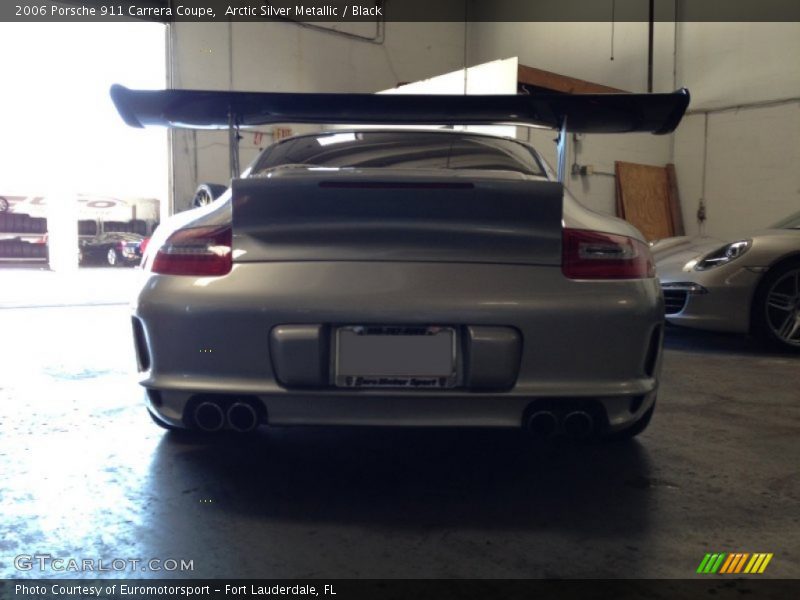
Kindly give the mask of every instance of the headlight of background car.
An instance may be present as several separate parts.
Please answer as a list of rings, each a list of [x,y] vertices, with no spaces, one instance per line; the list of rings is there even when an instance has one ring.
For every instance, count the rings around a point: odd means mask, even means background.
[[[695,264],[694,269],[699,271],[708,270],[728,263],[742,256],[752,246],[752,240],[742,240],[727,244],[716,250],[706,255]]]

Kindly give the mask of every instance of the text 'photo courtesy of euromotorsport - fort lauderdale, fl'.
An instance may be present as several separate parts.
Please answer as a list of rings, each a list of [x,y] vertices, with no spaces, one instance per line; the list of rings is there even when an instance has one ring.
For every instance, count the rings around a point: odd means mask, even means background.
[[[128,583],[108,583],[103,585],[74,583],[70,584],[59,583],[33,584],[17,583],[14,587],[15,595],[21,597],[63,597],[76,598],[95,597],[100,598],[110,596],[120,597],[133,596],[137,597],[158,596],[187,597],[207,597],[214,592],[234,597],[275,596],[308,597],[335,596],[334,584],[305,584],[283,585],[279,584],[219,585],[191,585],[187,583],[174,583],[159,585],[153,585],[143,582],[134,584]]]

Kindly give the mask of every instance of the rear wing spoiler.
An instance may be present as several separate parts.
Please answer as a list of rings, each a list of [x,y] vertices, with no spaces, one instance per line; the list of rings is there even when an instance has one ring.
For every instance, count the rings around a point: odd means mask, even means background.
[[[119,113],[128,125],[138,127],[153,125],[192,128],[233,128],[278,123],[420,125],[470,125],[513,124],[551,127],[578,133],[612,133],[645,132],[668,135],[677,127],[689,103],[689,92],[684,88],[671,93],[645,94],[542,94],[520,95],[431,95],[253,92],[185,90],[133,90],[114,84],[109,93]]]

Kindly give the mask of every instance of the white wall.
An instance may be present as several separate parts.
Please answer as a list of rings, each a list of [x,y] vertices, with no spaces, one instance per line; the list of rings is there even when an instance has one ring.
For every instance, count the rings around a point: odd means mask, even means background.
[[[679,23],[677,34],[677,72],[680,84],[692,89],[692,110],[717,108],[740,104],[800,97],[800,23]]]
[[[800,32],[800,23],[655,23],[654,91],[661,92],[684,86],[692,93],[691,112],[711,111],[708,117],[708,155],[705,182],[706,221],[703,233],[718,236],[733,235],[742,228],[763,227],[800,208]],[[472,23],[468,30],[469,64],[518,55],[520,63],[634,92],[647,91],[647,23],[616,23],[614,35],[614,58],[611,62],[611,23]],[[696,216],[699,199],[703,196],[704,114],[688,114],[674,136],[626,135],[622,136],[592,135],[573,145],[569,161],[592,165],[596,171],[612,173],[615,159],[657,165],[675,161],[686,230],[691,235],[699,232]],[[598,174],[586,177],[568,177],[567,186],[580,201],[597,210],[614,213],[614,178],[609,175]],[[530,139],[552,161],[556,160],[552,133],[534,132]],[[751,106],[763,102],[776,102],[771,106]],[[718,109],[741,105],[740,109],[724,111]]]
[[[624,22],[614,24],[614,48],[612,61],[612,24],[605,22],[581,23],[543,23],[471,23],[468,29],[468,62],[474,64],[509,56],[518,56],[521,64],[633,92],[647,92],[648,23]],[[620,160],[662,166],[671,160],[671,141],[669,136],[653,136],[648,134],[606,135],[584,135],[577,143],[571,141],[568,167],[574,162],[594,167],[596,174],[591,176],[568,176],[565,183],[576,198],[591,209],[614,214],[615,210],[614,160]],[[673,23],[657,23],[654,32],[654,92],[674,90],[673,73],[673,42],[675,30]],[[524,134],[555,167],[555,133],[547,131],[535,131]]]
[[[589,135],[572,145],[568,163],[592,164],[597,174],[588,177],[570,176],[566,184],[577,198],[595,210],[614,213],[614,179],[611,175],[615,159],[661,166],[675,161],[686,229],[691,235],[699,231],[695,215],[703,190],[704,115],[696,111],[708,111],[708,170],[705,178],[706,234],[722,236],[731,235],[743,226],[764,226],[800,207],[800,100],[800,23],[656,23],[654,91],[668,91],[684,85],[693,93],[690,111],[674,136],[628,135]],[[370,92],[452,71],[463,67],[464,27],[459,23],[387,23],[383,45],[356,41],[286,23],[177,23],[170,29],[173,51],[172,86],[185,88]],[[614,30],[614,58],[611,62],[611,23],[470,23],[467,29],[467,62],[471,65],[519,55],[519,63],[635,92],[647,91],[647,23],[616,23]],[[183,132],[173,135],[174,187],[178,207],[185,207],[198,181],[228,181],[227,135],[223,133]],[[555,157],[554,133],[534,130],[529,137],[552,163]],[[248,133],[242,143],[242,166],[259,150]],[[790,99],[795,101],[719,112],[719,108]],[[261,146],[271,141],[266,135]]]
[[[410,82],[463,67],[464,24],[458,23],[386,23],[382,43],[372,43],[283,22],[262,23],[176,23],[169,28],[172,54],[170,86],[178,88],[266,91],[370,92],[392,87],[401,82]],[[227,182],[229,178],[227,132],[177,131],[172,136],[174,202],[178,210],[185,209],[198,182]],[[245,133],[241,146],[242,169],[259,152],[251,134]],[[270,136],[266,134],[260,148],[271,142]],[[263,127],[263,131],[269,134],[271,127]],[[366,33],[362,25],[358,33]]]
[[[468,62],[474,64],[511,56],[518,56],[520,64],[526,65],[634,92],[647,92],[647,57],[648,23],[615,23],[614,28],[614,61],[610,60],[612,25],[607,22],[564,22],[470,23],[468,30]],[[672,23],[656,23],[654,38],[654,91],[670,91],[672,87],[672,45],[674,29]]]
[[[696,217],[699,200],[704,197],[707,217],[702,233],[718,237],[732,237],[744,231],[767,226],[784,216],[800,209],[800,59],[800,23],[684,23],[678,25],[677,68],[679,81],[692,91],[691,115],[685,118],[675,135],[674,153],[680,193],[687,233],[695,234],[701,231]],[[705,192],[703,188],[703,156],[707,143]],[[704,134],[707,117],[708,139]]]
[[[380,93],[401,95],[410,94],[449,94],[458,95],[462,94],[481,95],[516,94],[518,82],[518,61],[516,57],[493,61],[409,83],[405,85],[381,91]],[[456,125],[455,129],[508,137],[516,137],[517,127],[510,125]]]

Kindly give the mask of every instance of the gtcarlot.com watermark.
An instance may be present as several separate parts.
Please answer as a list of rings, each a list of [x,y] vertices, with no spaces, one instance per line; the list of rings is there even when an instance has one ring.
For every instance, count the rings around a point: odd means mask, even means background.
[[[61,572],[142,572],[146,571],[161,572],[189,572],[194,570],[193,560],[166,558],[168,559],[113,558],[109,559],[62,557],[56,557],[50,554],[40,554],[26,555],[15,556],[14,563],[15,568],[20,571]]]

